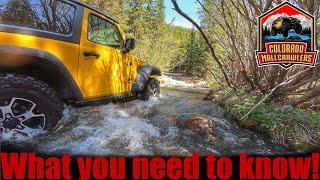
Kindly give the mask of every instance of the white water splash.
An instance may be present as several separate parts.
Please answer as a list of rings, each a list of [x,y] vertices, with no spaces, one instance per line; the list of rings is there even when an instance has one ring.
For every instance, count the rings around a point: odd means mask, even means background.
[[[32,141],[35,137],[40,136],[47,133],[47,131],[42,129],[38,129],[40,130],[35,130],[31,132],[27,135],[25,135],[22,133],[21,132],[12,130],[13,131],[8,131],[4,133],[0,133],[0,143],[3,142],[19,143],[24,142]]]
[[[160,77],[161,85],[161,86],[166,87],[172,87],[176,86],[185,87],[205,87],[208,82],[207,82],[203,80],[196,82],[187,82],[181,79],[182,80],[172,78],[172,77],[165,75],[164,75]]]
[[[269,141],[265,141],[259,136],[249,131],[240,128],[230,120],[225,118],[225,111],[221,110],[211,102],[203,102],[201,91],[193,91],[198,88],[190,85],[189,87],[162,88],[162,93],[160,98],[153,98],[146,102],[144,101],[136,100],[124,103],[112,104],[101,106],[80,108],[66,107],[63,118],[59,123],[57,128],[52,132],[48,138],[33,141],[30,145],[23,145],[20,147],[31,147],[33,151],[49,154],[57,154],[69,153],[73,155],[96,155],[107,156],[111,155],[120,156],[142,155],[183,156],[189,155],[194,151],[200,152],[204,155],[208,153],[213,153],[221,155],[228,154],[237,154],[243,151],[248,152],[269,152],[269,150],[277,149]],[[191,117],[200,116],[204,115],[215,124],[215,135],[217,139],[214,143],[209,141],[202,135],[181,127],[181,122],[186,120]],[[188,79],[188,81],[181,81],[180,75],[170,79],[175,79],[174,83],[184,85],[182,82],[189,84],[195,81]]]
[[[83,154],[104,155],[115,152],[112,148],[121,149],[123,155],[134,155],[138,154],[145,155],[150,155],[152,152],[147,151],[145,147],[149,142],[149,138],[157,138],[161,136],[158,129],[151,124],[148,123],[148,120],[129,115],[126,110],[119,108],[117,105],[109,104],[95,109],[95,113],[91,112],[90,116],[85,116],[86,111],[92,111],[92,108],[84,108],[80,115],[81,116],[78,120],[75,127],[61,135],[57,140],[46,145],[51,152],[68,152],[72,154]],[[156,103],[156,100],[151,100],[148,102],[144,102],[140,105],[144,107],[148,106],[151,107]],[[64,118],[70,119],[71,114],[79,114],[79,112],[73,112],[66,109]],[[64,121],[65,124],[71,121]],[[55,132],[59,134],[59,131]]]

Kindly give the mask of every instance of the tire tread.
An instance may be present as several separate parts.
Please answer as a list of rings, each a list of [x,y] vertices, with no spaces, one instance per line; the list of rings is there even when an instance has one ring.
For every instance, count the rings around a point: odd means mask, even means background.
[[[57,94],[55,90],[47,84],[33,77],[17,74],[8,73],[6,74],[0,74],[0,88],[28,88],[32,90],[40,93],[47,97],[51,102],[62,108],[63,107],[63,103],[60,98]]]

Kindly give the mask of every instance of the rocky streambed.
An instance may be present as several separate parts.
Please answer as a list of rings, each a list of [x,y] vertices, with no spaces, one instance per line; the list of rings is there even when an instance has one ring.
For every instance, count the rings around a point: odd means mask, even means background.
[[[66,107],[63,118],[54,132],[47,138],[40,138],[35,141],[22,142],[18,140],[14,140],[14,146],[19,149],[35,150],[40,153],[55,154],[69,153],[73,155],[123,155],[127,156],[138,155],[189,155],[194,152],[200,152],[202,156],[213,152],[218,155],[236,155],[243,151],[252,154],[275,154],[285,152],[284,148],[276,144],[260,134],[241,127],[234,121],[227,111],[210,101],[203,101],[204,96],[208,90],[189,83],[189,84],[174,77],[165,77],[160,99],[152,99],[147,102],[136,100],[124,103],[111,103],[106,105],[94,107],[78,108]]]

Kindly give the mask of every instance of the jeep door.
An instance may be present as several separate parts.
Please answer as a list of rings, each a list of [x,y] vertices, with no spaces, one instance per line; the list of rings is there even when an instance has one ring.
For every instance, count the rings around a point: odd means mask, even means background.
[[[137,76],[138,71],[138,67],[141,65],[141,61],[134,57],[132,51],[121,51],[120,67],[121,75],[121,85],[122,83],[121,89],[121,93],[124,94],[132,92],[133,84]],[[124,32],[122,28],[118,25],[118,28],[122,37],[124,43],[125,41],[126,43],[126,37]]]
[[[82,89],[85,93],[85,99],[89,99],[107,96],[115,96],[121,94],[121,74],[120,70],[121,50],[123,47],[123,41],[116,25],[113,21],[95,12],[85,8],[84,13],[83,27],[80,48],[79,68],[78,73],[79,80]]]
[[[122,52],[121,57],[120,63],[121,79],[121,93],[124,94],[128,92],[131,92],[134,80],[132,77],[133,73],[133,57],[131,53],[131,52],[126,53]]]

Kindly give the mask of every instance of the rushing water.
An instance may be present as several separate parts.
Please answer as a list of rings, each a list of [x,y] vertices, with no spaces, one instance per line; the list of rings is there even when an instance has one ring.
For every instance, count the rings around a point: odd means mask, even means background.
[[[218,155],[234,155],[243,152],[258,154],[267,154],[280,153],[285,150],[261,135],[246,129],[240,127],[231,119],[226,111],[212,102],[202,100],[206,91],[192,87],[173,86],[173,87],[163,87],[160,99],[152,99],[147,102],[136,100],[124,103],[109,104],[97,107],[75,108],[67,107],[64,113],[64,117],[54,132],[47,138],[40,138],[36,141],[29,142],[20,146],[19,148],[25,148],[42,153],[51,154],[56,154],[69,153],[73,155],[176,155],[188,155],[194,152],[199,152],[203,155],[210,153],[214,153]],[[181,128],[180,122],[185,121],[189,118],[198,116],[204,117],[213,122],[216,141],[209,140],[205,135],[194,132],[189,129]],[[19,142],[15,144],[19,146]]]

